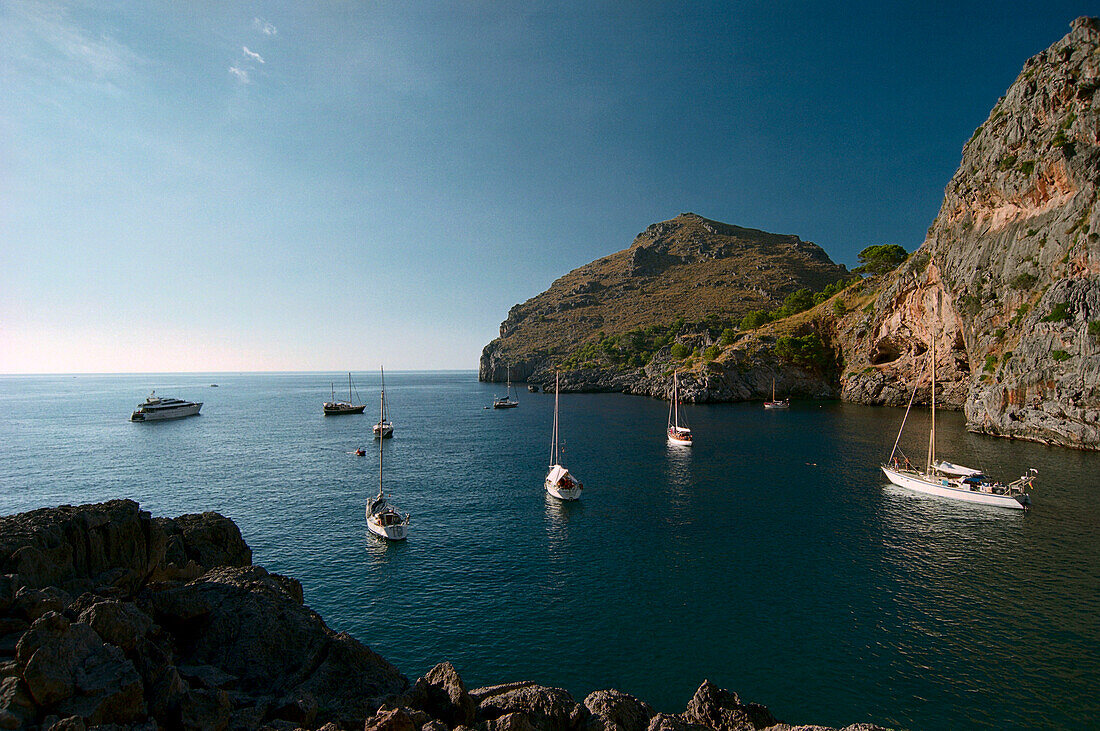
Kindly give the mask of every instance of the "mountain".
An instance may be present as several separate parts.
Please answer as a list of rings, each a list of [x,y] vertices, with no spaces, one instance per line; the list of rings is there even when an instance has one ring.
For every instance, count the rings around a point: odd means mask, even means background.
[[[850,275],[844,267],[833,263],[820,247],[791,235],[774,234],[713,221],[689,212],[648,227],[625,249],[578,268],[555,281],[548,290],[511,309],[500,327],[500,337],[484,347],[478,375],[482,381],[504,381],[510,368],[513,380],[552,381],[554,367],[571,368],[574,389],[629,390],[629,383],[645,376],[642,367],[656,348],[667,347],[672,337],[695,331],[725,329],[749,311],[777,306],[785,296],[801,288],[817,290]],[[625,347],[622,359],[597,358],[601,367],[584,369],[585,364],[596,365],[586,352],[616,336],[631,334],[638,348]]]
[[[1075,19],[1067,36],[1027,61],[1017,78],[963,148],[961,165],[946,187],[943,203],[922,244],[897,270],[865,278],[807,309],[774,309],[779,299],[804,286],[815,291],[847,274],[817,247],[792,238],[751,231],[753,241],[711,249],[707,239],[744,231],[687,214],[646,229],[629,249],[573,271],[540,296],[514,308],[480,361],[482,380],[501,380],[505,362],[518,366],[513,378],[532,377],[545,383],[552,364],[563,368],[566,388],[616,390],[667,398],[672,371],[679,371],[684,401],[759,400],[769,395],[773,378],[779,394],[805,398],[836,397],[859,403],[904,406],[915,387],[917,404],[930,401],[929,348],[936,342],[937,404],[965,411],[968,428],[976,432],[1085,449],[1100,449],[1100,211],[1096,205],[1100,178],[1100,18]],[[574,302],[586,302],[575,311],[593,320],[568,319],[552,329],[548,325]],[[615,299],[603,290],[605,270],[617,272]],[[739,319],[748,310],[772,308],[772,317]],[[679,245],[686,241],[697,247],[689,262]],[[681,268],[699,267],[697,277],[678,278]],[[669,327],[672,313],[685,319]],[[723,252],[711,261],[703,252]]]

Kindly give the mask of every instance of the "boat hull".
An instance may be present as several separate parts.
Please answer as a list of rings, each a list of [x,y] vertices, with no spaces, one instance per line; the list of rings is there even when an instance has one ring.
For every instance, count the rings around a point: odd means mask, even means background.
[[[334,415],[357,414],[362,414],[365,409],[365,405],[333,406],[326,405],[324,408],[324,415],[327,416]]]
[[[689,447],[693,446],[693,440],[689,439],[685,439],[678,437],[668,435],[667,439],[669,444],[680,446],[685,446]]]
[[[789,403],[783,402],[764,402],[764,409],[789,409]]]
[[[389,540],[404,540],[407,538],[408,530],[407,524],[400,524],[389,526],[382,526],[373,521],[368,518],[367,525],[369,530],[374,534],[382,538]]]
[[[511,401],[505,402],[496,401],[493,405],[493,409],[507,409],[514,408],[518,407],[518,402]]]
[[[574,501],[580,498],[582,491],[582,487],[563,488],[547,479],[544,483],[546,491],[552,496],[563,501]]]
[[[139,422],[179,419],[194,415],[198,415],[203,404],[200,402],[190,404],[176,408],[144,412],[139,409],[131,414],[130,421]]]
[[[376,438],[392,438],[393,434],[393,426],[389,423],[385,423],[383,424],[376,424],[372,427],[372,431]]]
[[[1025,492],[1019,499],[1014,496],[989,493],[954,486],[944,479],[939,480],[915,473],[897,471],[885,466],[880,467],[892,484],[914,491],[960,501],[990,505],[1011,509],[1025,509],[1031,502]]]

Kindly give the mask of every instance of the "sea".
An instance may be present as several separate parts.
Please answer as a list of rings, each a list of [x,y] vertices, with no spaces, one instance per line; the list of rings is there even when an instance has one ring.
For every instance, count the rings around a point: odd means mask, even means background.
[[[947,501],[892,487],[879,469],[895,441],[903,410],[797,400],[788,411],[766,411],[759,403],[684,406],[683,411],[698,440],[692,449],[666,445],[667,402],[618,394],[562,394],[559,402],[565,465],[586,485],[581,501],[564,504],[544,493],[555,396],[520,390],[515,410],[487,408],[505,386],[479,383],[474,372],[387,372],[385,397],[395,436],[379,446],[370,433],[379,405],[379,374],[363,371],[352,376],[367,414],[324,418],[321,402],[346,391],[347,373],[0,376],[0,514],[131,497],[157,517],[216,510],[237,522],[259,565],[302,581],[306,602],[335,630],[352,633],[414,679],[442,660],[452,661],[469,687],[521,679],[566,688],[579,700],[595,689],[617,688],[645,699],[659,711],[680,712],[704,678],[768,707],[784,722],[841,725],[864,721],[911,729],[1099,727],[1100,723],[1100,455],[969,434],[960,413],[937,413],[938,455],[1008,480],[1037,468],[1033,508],[1027,512]],[[367,533],[364,504],[378,489],[381,483],[391,502],[412,515],[408,541],[389,544]],[[128,414],[154,389],[162,395],[204,402],[200,416],[174,421],[131,424]],[[900,443],[907,454],[923,459],[930,422],[926,410],[913,411]]]

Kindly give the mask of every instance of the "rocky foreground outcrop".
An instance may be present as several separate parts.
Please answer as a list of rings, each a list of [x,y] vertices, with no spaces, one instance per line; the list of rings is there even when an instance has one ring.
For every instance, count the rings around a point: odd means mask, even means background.
[[[217,513],[153,519],[133,501],[119,500],[101,504],[47,509],[0,518],[0,728],[75,731],[82,729],[361,729],[379,731],[734,731],[789,730],[761,705],[742,702],[736,695],[704,681],[682,714],[661,714],[639,699],[615,690],[595,691],[578,704],[567,691],[526,681],[469,690],[450,663],[442,662],[412,684],[392,665],[349,635],[332,631],[304,602],[300,583],[251,564],[251,552],[233,522]],[[848,730],[870,731],[878,727],[859,723]]]

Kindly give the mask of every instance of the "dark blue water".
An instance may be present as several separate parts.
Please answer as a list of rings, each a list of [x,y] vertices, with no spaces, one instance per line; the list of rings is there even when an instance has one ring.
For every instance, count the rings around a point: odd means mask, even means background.
[[[1030,465],[1040,470],[1033,511],[1021,512],[941,501],[890,487],[876,468],[893,443],[902,412],[834,403],[798,403],[788,412],[767,412],[759,404],[685,407],[699,442],[691,451],[665,445],[666,403],[619,395],[562,395],[566,463],[587,485],[582,502],[559,505],[541,488],[548,458],[553,396],[521,392],[519,409],[484,410],[501,387],[477,383],[473,373],[396,373],[386,379],[395,438],[385,444],[386,490],[414,519],[407,544],[383,544],[365,531],[364,502],[377,489],[377,452],[358,459],[347,452],[367,444],[375,415],[323,418],[320,404],[341,374],[0,377],[0,513],[129,496],[157,516],[216,509],[237,521],[259,564],[302,580],[308,601],[334,629],[349,631],[415,677],[443,658],[453,661],[471,686],[524,678],[566,687],[579,697],[596,688],[615,687],[645,697],[661,710],[680,711],[703,677],[767,705],[784,721],[842,724],[865,720],[914,728],[1085,727],[1100,720],[1100,455],[969,435],[957,414],[941,415],[937,437],[942,456],[1012,479]],[[128,413],[151,391],[206,402],[200,417],[164,423],[129,424]],[[927,415],[913,414],[903,447],[922,455]],[[367,402],[377,399],[377,374],[355,377]]]

